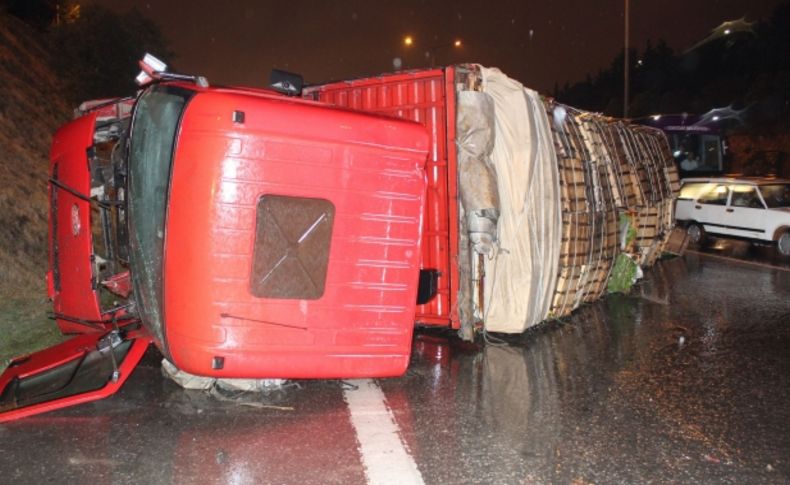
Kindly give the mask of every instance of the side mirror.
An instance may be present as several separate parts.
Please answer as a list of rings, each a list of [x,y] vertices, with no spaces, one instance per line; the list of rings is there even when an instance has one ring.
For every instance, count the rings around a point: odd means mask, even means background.
[[[270,76],[270,87],[279,92],[291,96],[297,96],[301,95],[304,82],[301,75],[276,69],[272,69]]]

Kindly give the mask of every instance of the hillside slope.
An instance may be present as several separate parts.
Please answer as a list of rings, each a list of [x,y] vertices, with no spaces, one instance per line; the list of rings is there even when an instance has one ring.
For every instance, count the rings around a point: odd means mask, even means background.
[[[0,298],[23,296],[34,292],[43,297],[47,252],[47,188],[48,154],[51,137],[56,128],[69,118],[69,109],[56,76],[49,66],[49,56],[39,33],[12,17],[0,13],[0,154],[0,279]]]
[[[45,300],[45,274],[47,267],[47,236],[48,202],[47,197],[48,153],[52,135],[58,126],[69,119],[70,110],[56,76],[50,68],[46,46],[40,34],[16,19],[0,12],[0,371],[4,368],[7,358],[49,346],[61,338],[56,326],[46,316],[52,305]]]

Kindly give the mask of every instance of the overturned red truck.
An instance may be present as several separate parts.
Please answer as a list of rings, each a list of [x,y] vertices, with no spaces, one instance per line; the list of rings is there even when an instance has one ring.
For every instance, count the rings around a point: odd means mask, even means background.
[[[113,394],[129,375],[151,341],[177,368],[203,376],[313,378],[402,375],[408,365],[416,299],[428,136],[419,124],[336,108],[264,90],[209,87],[205,81],[154,73],[158,79],[141,90],[129,117],[116,116],[128,101],[96,106],[55,133],[51,153],[49,294],[54,304],[54,318],[64,334],[78,335],[53,348],[14,360],[0,378],[0,422]]]
[[[16,359],[0,377],[0,422],[105,397],[119,388],[152,342],[175,367],[194,375],[224,378],[312,378],[397,376],[406,371],[414,323],[458,329],[467,340],[477,331],[519,332],[547,319],[560,317],[605,293],[609,281],[618,271],[649,266],[661,252],[672,228],[672,202],[677,192],[677,177],[662,133],[566,107],[542,97],[494,69],[468,65],[393,74],[302,88],[298,79],[286,75],[272,83],[282,91],[212,87],[202,78],[167,73],[157,59],[146,59],[138,97],[83,105],[79,117],[56,132],[51,153],[49,294],[58,326],[73,338],[53,348]]]
[[[468,340],[478,331],[519,333],[545,320],[562,317],[609,292],[626,289],[662,254],[674,226],[673,206],[679,190],[678,174],[665,135],[658,130],[566,106],[529,89],[495,68],[468,64],[396,73],[306,87],[304,97],[357,110],[415,121],[426,127],[432,143],[426,167],[428,182],[421,264],[420,298],[415,320],[418,325],[451,327]]]

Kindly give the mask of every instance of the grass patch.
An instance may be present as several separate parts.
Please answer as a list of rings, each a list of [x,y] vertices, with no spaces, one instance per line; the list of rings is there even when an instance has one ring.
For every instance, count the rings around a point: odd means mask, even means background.
[[[0,371],[4,369],[11,358],[37,351],[60,342],[63,338],[54,321],[47,317],[47,312],[51,310],[51,303],[45,300],[40,297],[21,297],[3,298],[0,302]]]

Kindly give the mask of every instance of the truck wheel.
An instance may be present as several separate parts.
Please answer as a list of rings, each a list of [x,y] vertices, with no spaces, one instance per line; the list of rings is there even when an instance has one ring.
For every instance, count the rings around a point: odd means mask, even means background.
[[[694,244],[701,245],[705,242],[706,233],[703,227],[699,224],[695,223],[691,223],[687,229],[687,234],[690,242]],[[788,241],[789,246],[790,245],[790,241]]]
[[[790,231],[784,231],[777,240],[777,248],[780,254],[784,256],[790,256]]]

